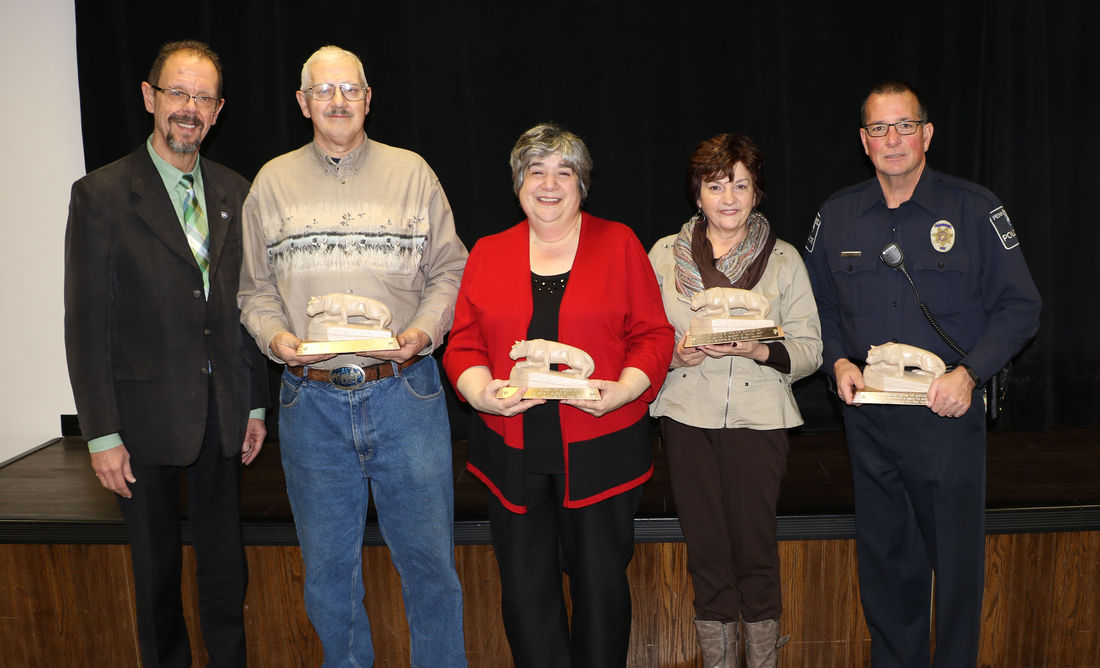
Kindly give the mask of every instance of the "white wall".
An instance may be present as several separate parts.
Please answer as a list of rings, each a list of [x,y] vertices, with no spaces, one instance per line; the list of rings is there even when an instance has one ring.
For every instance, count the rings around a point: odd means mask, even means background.
[[[84,174],[76,59],[74,0],[36,0],[32,2],[0,2],[0,62],[5,71],[5,83],[0,89],[0,312],[0,366],[4,382],[0,382],[0,464],[61,434],[59,415],[76,413],[67,374],[63,337],[63,242],[70,185]]]

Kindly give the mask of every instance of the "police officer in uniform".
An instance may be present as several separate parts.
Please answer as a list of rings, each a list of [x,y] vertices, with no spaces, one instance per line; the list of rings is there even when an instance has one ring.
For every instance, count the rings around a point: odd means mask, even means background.
[[[857,545],[861,599],[872,638],[872,666],[929,666],[929,621],[933,572],[936,592],[936,666],[974,666],[977,659],[984,580],[985,414],[982,385],[1015,355],[1037,330],[1041,302],[1005,208],[986,188],[928,169],[925,158],[934,129],[914,88],[896,81],[874,87],[862,105],[861,142],[875,169],[875,177],[834,194],[821,207],[805,247],[805,259],[818,305],[824,346],[823,370],[834,378],[842,402],[855,491]],[[931,383],[927,406],[854,405],[854,394],[865,387],[860,366],[871,345],[892,341],[910,344],[937,353],[952,369]],[[893,241],[901,247],[910,276],[937,323],[966,354],[955,352],[928,322],[906,277],[879,260],[880,251]]]

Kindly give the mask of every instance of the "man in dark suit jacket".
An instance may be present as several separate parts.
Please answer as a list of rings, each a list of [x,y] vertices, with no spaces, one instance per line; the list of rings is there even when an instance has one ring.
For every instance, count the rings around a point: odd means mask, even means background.
[[[243,604],[248,572],[238,523],[240,467],[256,458],[266,434],[262,416],[267,392],[265,363],[243,337],[236,300],[242,252],[240,210],[250,184],[235,172],[198,156],[198,147],[221,110],[221,69],[216,54],[200,42],[176,42],[163,46],[142,89],[146,108],[155,117],[151,138],[131,154],[84,177],[73,185],[66,236],[65,327],[68,366],[83,435],[89,442],[92,465],[103,486],[117,494],[131,541],[140,646],[143,666],[191,666],[191,651],[182,613],[179,478],[182,470],[188,477],[188,510],[197,562],[200,623],[211,666],[245,666]]]

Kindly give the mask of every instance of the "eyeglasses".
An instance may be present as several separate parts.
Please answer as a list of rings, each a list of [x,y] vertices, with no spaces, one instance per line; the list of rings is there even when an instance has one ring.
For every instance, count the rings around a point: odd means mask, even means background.
[[[917,132],[920,125],[928,122],[924,120],[906,120],[893,123],[878,123],[862,126],[869,136],[874,137],[884,137],[888,132],[890,127],[894,127],[899,135],[911,135]]]
[[[167,96],[170,101],[180,106],[186,105],[190,99],[194,99],[197,108],[206,111],[212,111],[218,106],[220,99],[215,97],[192,95],[182,90],[171,88],[162,88],[152,84],[149,84],[151,88]]]
[[[370,86],[353,83],[324,83],[316,84],[303,90],[311,96],[314,100],[321,101],[332,100],[338,87],[345,101],[352,102],[364,99],[367,89],[368,91]]]

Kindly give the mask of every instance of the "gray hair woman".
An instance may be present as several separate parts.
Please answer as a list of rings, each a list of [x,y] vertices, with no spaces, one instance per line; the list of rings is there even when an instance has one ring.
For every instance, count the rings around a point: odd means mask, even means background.
[[[562,162],[576,173],[582,203],[586,200],[591,181],[592,159],[584,142],[576,135],[553,124],[541,124],[530,129],[519,138],[511,151],[510,158],[514,193],[519,196],[531,163],[556,154],[560,155]]]
[[[511,228],[478,241],[470,255],[459,292],[454,322],[443,364],[458,393],[478,411],[469,440],[469,470],[488,486],[490,528],[501,577],[504,625],[516,666],[626,666],[632,605],[625,570],[633,551],[633,519],[644,482],[652,473],[647,408],[667,370],[674,342],[645,251],[630,228],[580,211],[590,184],[592,161],[581,138],[555,125],[534,126],[520,137],[511,153],[513,189],[527,218]],[[508,352],[518,340],[546,339],[578,347],[589,353],[595,365],[589,385],[601,391],[599,400],[523,399],[524,387],[508,398],[497,398],[513,365]],[[566,613],[561,576],[563,566],[568,570],[572,605],[572,624]]]
[[[688,550],[688,569],[693,582],[696,633],[706,667],[739,666],[740,621],[744,622],[747,666],[754,668],[776,666],[781,606],[775,512],[788,451],[787,428],[802,424],[790,383],[814,372],[821,363],[820,325],[808,275],[796,248],[777,238],[757,206],[763,198],[762,179],[763,155],[748,137],[723,133],[700,143],[691,156],[687,175],[688,193],[699,209],[678,233],[659,240],[650,252],[667,314],[678,336],[667,380],[650,410],[659,419],[668,457],[672,490]],[[785,334],[785,340],[765,343],[756,340],[685,348],[684,335],[694,314],[689,303],[694,295],[711,287],[740,288],[762,294],[770,303],[772,317]]]

